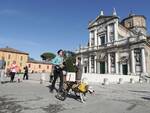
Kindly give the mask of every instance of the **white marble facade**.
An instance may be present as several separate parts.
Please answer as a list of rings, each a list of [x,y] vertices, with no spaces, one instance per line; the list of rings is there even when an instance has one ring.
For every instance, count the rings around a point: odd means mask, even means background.
[[[147,39],[146,32],[142,30],[146,30],[146,26],[135,26],[139,28],[138,29],[138,30],[134,29],[134,23],[129,23],[136,19],[135,21],[139,22],[140,18],[145,19],[145,17],[140,15],[131,15],[120,22],[119,17],[114,12],[112,13],[116,15],[109,16],[105,16],[101,10],[101,15],[100,15],[94,20],[90,22],[88,27],[89,33],[89,38],[88,45],[85,47],[80,48],[76,51],[77,57],[81,57],[83,66],[83,72],[86,73],[97,73],[104,74],[125,75],[147,75],[148,73],[147,69],[148,69],[146,52],[149,53],[149,45],[147,45]],[[131,26],[127,28],[125,24],[129,24],[127,23],[132,24]]]

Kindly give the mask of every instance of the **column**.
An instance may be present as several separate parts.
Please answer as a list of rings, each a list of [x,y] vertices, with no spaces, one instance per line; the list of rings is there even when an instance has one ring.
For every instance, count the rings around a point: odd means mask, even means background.
[[[110,43],[109,32],[109,25],[107,25],[107,43]]]
[[[129,58],[127,63],[128,69],[128,75],[132,74],[130,72],[130,62]]]
[[[107,62],[105,60],[105,74],[109,71],[107,70],[108,68],[107,69],[108,65],[107,67]]]
[[[115,55],[115,70],[116,74],[119,74],[119,63],[118,65],[119,59],[118,52],[116,52]]]
[[[91,56],[89,56],[89,73],[91,73]]]
[[[132,69],[132,73],[135,74],[135,58],[134,54],[134,50],[135,49],[131,50],[131,61]]]
[[[107,65],[108,69],[108,72],[110,75],[111,71],[111,62],[110,57],[110,53],[108,53],[108,64],[107,62],[108,66]]]
[[[84,69],[85,65],[84,62],[84,58],[82,54],[81,55],[81,65],[83,66],[82,70],[83,74],[85,71],[85,67]]]
[[[123,71],[121,62],[120,64],[120,73],[122,76],[123,72],[121,71]]]
[[[87,64],[87,73],[89,73],[89,64]]]
[[[91,41],[92,33],[90,31],[89,36],[89,47],[91,47]]]
[[[95,37],[94,35],[95,40],[94,38],[95,43],[95,47],[96,49],[98,45],[98,41],[97,38],[98,40],[97,35],[97,31],[96,29],[94,33]]]
[[[100,62],[98,60],[97,65],[97,73],[100,73]]]
[[[97,56],[95,54],[94,61],[94,72],[97,73]]]
[[[114,40],[117,41],[118,41],[118,20],[116,20],[116,22],[114,24]]]
[[[142,59],[142,72],[145,73],[146,73],[146,62],[145,49],[143,48],[141,49]]]

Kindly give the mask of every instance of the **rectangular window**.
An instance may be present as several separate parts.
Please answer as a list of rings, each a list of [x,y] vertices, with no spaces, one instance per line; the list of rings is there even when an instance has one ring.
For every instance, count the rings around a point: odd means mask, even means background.
[[[8,60],[7,65],[8,67],[10,63],[10,62]]]
[[[21,62],[23,60],[23,56],[21,56],[20,60],[21,58]]]
[[[12,58],[11,57],[10,53],[8,56],[8,59]]]
[[[91,38],[94,38],[94,31],[91,31]]]
[[[29,69],[31,66],[31,64],[28,64]]]
[[[101,42],[101,45],[104,45],[105,43],[105,36],[101,36],[100,38]]]
[[[22,67],[22,63],[20,63],[20,67]]]
[[[91,44],[93,47],[94,43],[94,39],[95,35],[94,36],[94,31],[91,31],[91,38],[90,36],[91,40]]]
[[[47,69],[49,69],[49,66],[47,66]]]
[[[91,38],[91,44],[93,47],[94,43],[94,38]]]
[[[132,22],[128,22],[128,27],[132,27]]]
[[[41,65],[39,65],[39,70],[41,67]]]

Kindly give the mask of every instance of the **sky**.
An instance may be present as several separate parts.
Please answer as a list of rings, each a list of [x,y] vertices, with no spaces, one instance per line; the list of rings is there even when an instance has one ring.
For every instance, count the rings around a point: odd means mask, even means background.
[[[85,46],[88,41],[88,22],[93,19],[94,19],[99,15],[101,10],[103,10],[105,15],[112,15],[113,8],[116,8],[117,14],[120,18],[120,20],[128,16],[131,11],[138,15],[142,15],[146,16],[147,20],[147,27],[150,32],[150,15],[149,10],[150,10],[149,6],[150,2],[149,0],[0,0],[0,48],[8,46],[9,47],[15,48],[22,51],[28,52],[32,58],[40,60],[40,55],[44,52],[51,52],[56,53],[60,49],[74,51],[79,48],[79,44]]]

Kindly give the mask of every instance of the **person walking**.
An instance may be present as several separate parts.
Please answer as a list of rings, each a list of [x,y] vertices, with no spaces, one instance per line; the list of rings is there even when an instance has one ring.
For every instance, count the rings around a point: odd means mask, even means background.
[[[80,82],[82,77],[82,73],[83,67],[81,63],[81,58],[79,56],[77,59],[76,72],[76,78],[75,78],[77,82]]]
[[[51,62],[54,66],[54,79],[50,88],[50,92],[54,92],[53,91],[55,87],[55,84],[58,77],[60,78],[59,88],[59,92],[62,92],[63,88],[63,75],[62,71],[63,65],[63,53],[64,55],[63,50],[60,50],[56,53],[58,54],[55,58],[51,60]]]
[[[6,62],[5,61],[3,56],[2,59],[0,61],[0,79],[2,85],[4,83],[5,71]]]
[[[25,77],[27,81],[28,79],[28,67],[26,65],[24,68],[25,71],[24,72],[23,80],[25,80]]]
[[[14,62],[13,60],[13,64],[12,62],[10,69],[11,69],[10,77],[11,76],[10,82],[13,82],[15,77],[15,75],[17,72],[18,67],[15,60]]]

